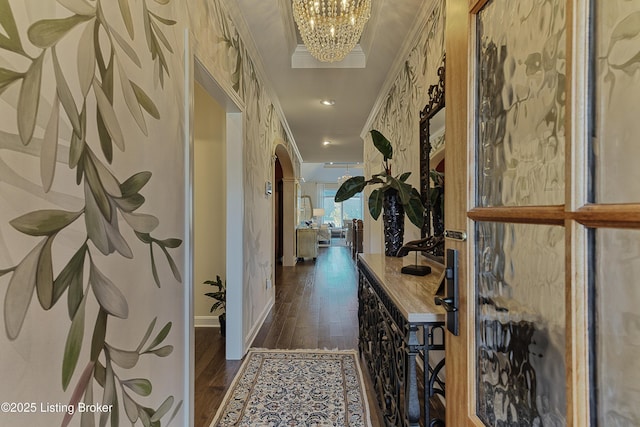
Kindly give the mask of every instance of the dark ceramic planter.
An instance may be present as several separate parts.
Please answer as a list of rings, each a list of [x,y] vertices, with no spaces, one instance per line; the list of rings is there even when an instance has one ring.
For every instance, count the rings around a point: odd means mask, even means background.
[[[220,330],[222,337],[226,337],[226,317],[219,316]]]
[[[390,189],[384,193],[383,202],[383,220],[385,240],[385,256],[395,256],[403,245],[404,231],[404,209],[401,203],[397,190]]]

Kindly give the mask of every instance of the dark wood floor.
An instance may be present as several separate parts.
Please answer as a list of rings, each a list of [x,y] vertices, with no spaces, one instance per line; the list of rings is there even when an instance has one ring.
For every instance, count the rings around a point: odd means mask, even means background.
[[[277,349],[356,349],[358,332],[357,309],[357,274],[349,249],[343,246],[322,247],[316,261],[307,260],[292,267],[277,266],[275,286],[276,291],[275,304],[251,347]],[[240,361],[226,361],[224,343],[216,328],[195,328],[195,427],[208,427],[229,386],[240,366]],[[373,426],[382,425],[372,393],[368,391]]]

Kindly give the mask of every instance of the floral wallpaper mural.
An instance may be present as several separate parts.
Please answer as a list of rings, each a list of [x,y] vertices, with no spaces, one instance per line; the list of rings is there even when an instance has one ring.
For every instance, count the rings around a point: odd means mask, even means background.
[[[411,50],[405,61],[373,123],[372,128],[380,130],[395,145],[394,169],[398,171],[414,171],[408,181],[419,188],[419,124],[420,112],[429,101],[427,90],[430,86],[438,83],[437,69],[441,66],[444,54],[445,1],[437,1],[430,12],[416,44]],[[365,151],[365,175],[379,172],[381,157],[370,141],[364,143]],[[405,241],[419,239],[421,231],[412,226],[405,228]],[[365,230],[377,226],[370,221],[365,226]],[[376,225],[381,228],[381,223]]]
[[[0,343],[0,371],[2,375],[0,425],[113,425],[167,425],[179,414],[185,394],[182,385],[183,355],[173,349],[183,347],[182,274],[184,262],[182,250],[184,181],[182,126],[184,122],[179,105],[183,104],[181,39],[175,36],[177,0],[106,1],[98,0],[0,0],[0,199],[0,284],[4,333]],[[175,200],[176,210],[166,209],[166,200]]]

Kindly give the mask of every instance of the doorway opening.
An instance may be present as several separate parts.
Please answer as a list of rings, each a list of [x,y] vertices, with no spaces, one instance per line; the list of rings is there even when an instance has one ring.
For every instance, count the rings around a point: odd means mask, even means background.
[[[274,273],[273,277],[275,277],[275,265],[280,264],[284,266],[294,266],[296,262],[295,251],[295,230],[297,218],[297,213],[298,188],[292,161],[290,154],[286,148],[284,141],[276,141],[274,157],[274,169],[273,176],[275,193],[274,196],[274,237]]]
[[[244,253],[243,246],[244,207],[243,200],[244,188],[243,169],[243,116],[237,95],[222,88],[208,72],[198,59],[194,57],[194,145],[191,150],[193,162],[191,178],[194,190],[193,213],[192,247],[193,255],[193,299],[195,308],[211,306],[211,300],[207,301],[202,281],[215,279],[218,274],[227,282],[226,303],[226,359],[239,360],[245,355],[243,324]],[[201,134],[215,134],[215,142],[197,140]],[[214,313],[213,319],[209,316],[209,326],[217,326],[217,317]],[[200,320],[196,310],[194,322],[197,327]],[[205,238],[201,233],[206,230],[210,231]],[[210,130],[201,133],[198,128]],[[217,177],[208,177],[213,173],[217,173]],[[202,272],[200,266],[207,271]],[[201,168],[196,164],[201,162]],[[201,171],[205,176],[199,176]],[[204,298],[205,302],[198,301]]]
[[[282,182],[283,175],[281,163],[276,155],[274,170],[275,191],[274,196],[275,214],[274,218],[275,234],[275,258],[277,264],[282,265],[283,249],[283,214],[282,216],[283,208],[283,180]]]

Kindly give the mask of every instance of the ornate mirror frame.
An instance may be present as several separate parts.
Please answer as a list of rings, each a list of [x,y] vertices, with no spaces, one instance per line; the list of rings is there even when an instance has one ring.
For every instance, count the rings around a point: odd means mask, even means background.
[[[430,120],[445,107],[445,56],[443,56],[442,63],[437,72],[439,80],[437,84],[430,86],[428,90],[429,101],[420,113],[420,191],[423,204],[425,207],[425,220],[421,232],[421,238],[433,237],[437,240],[437,244],[432,248],[424,252],[441,258],[444,254],[444,218],[433,219],[433,211],[430,200],[430,156],[432,148],[430,140]],[[434,231],[432,231],[432,222]]]

